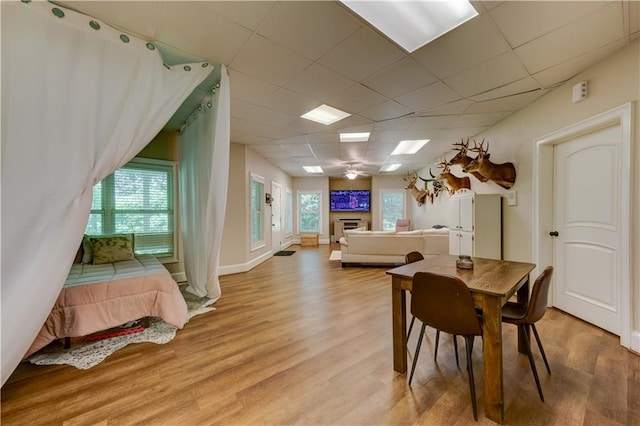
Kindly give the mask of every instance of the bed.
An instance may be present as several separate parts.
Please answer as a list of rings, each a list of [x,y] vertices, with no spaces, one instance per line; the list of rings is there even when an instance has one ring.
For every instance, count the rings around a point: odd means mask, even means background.
[[[132,259],[97,265],[81,263],[74,263],[61,292],[51,312],[25,357],[30,355],[57,339],[84,336],[114,327],[145,317],[160,317],[166,322],[181,329],[187,321],[187,306],[177,284],[165,267],[153,255],[137,255]]]

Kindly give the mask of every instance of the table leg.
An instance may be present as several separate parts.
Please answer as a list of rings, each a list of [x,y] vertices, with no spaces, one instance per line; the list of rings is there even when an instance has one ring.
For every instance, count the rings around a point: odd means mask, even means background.
[[[504,420],[504,404],[502,336],[501,305],[501,299],[497,297],[486,296],[483,301],[482,305],[483,313],[483,349],[484,371],[484,395],[486,416],[490,419],[501,424]]]
[[[406,294],[401,285],[401,278],[394,276],[392,278],[392,316],[393,338],[393,356],[394,370],[401,373],[406,373],[407,369],[406,346]]]
[[[529,300],[529,290],[530,286],[529,281],[529,276],[527,276],[525,283],[521,286],[517,292],[517,302],[523,304],[527,304]],[[526,333],[523,332],[519,326],[518,328],[518,352],[525,354],[527,353],[527,345],[525,340],[529,338]]]

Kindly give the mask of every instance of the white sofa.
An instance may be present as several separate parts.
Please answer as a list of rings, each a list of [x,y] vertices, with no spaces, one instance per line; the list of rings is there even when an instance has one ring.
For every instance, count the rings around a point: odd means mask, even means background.
[[[449,228],[429,229],[401,232],[389,231],[371,231],[353,230],[345,232],[345,237],[340,238],[342,267],[348,264],[405,264],[405,254],[413,251],[417,251],[425,255],[432,254],[449,254]]]

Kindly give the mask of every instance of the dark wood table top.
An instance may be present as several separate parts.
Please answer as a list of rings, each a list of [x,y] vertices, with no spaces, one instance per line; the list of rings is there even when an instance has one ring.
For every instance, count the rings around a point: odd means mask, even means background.
[[[388,270],[386,273],[393,276],[412,279],[416,272],[429,272],[457,277],[461,279],[474,292],[510,297],[515,290],[513,286],[526,276],[535,268],[535,264],[473,257],[474,270],[457,269],[456,262],[459,256],[451,255],[426,255],[424,260],[408,264]]]

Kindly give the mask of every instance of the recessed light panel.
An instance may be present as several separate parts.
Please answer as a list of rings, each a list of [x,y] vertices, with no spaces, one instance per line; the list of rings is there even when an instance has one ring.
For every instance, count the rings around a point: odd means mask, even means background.
[[[346,143],[347,142],[364,142],[368,141],[370,134],[370,132],[362,132],[360,133],[340,133],[340,142]]]
[[[429,142],[429,138],[424,140],[406,140],[400,141],[396,147],[391,154],[392,155],[414,154],[420,150],[425,144]]]
[[[308,173],[323,173],[323,171],[321,167],[319,166],[303,166],[304,170]]]
[[[479,14],[468,0],[412,0],[380,1],[340,0],[348,7],[400,46],[410,53],[414,51],[447,32]]]
[[[313,110],[308,112],[300,117],[323,124],[328,125],[332,124],[347,117],[351,115],[351,114],[342,111],[329,106],[323,104]]]
[[[380,172],[389,172],[394,171],[401,167],[402,164],[398,163],[393,163],[395,164],[388,164],[384,165],[380,168]]]

